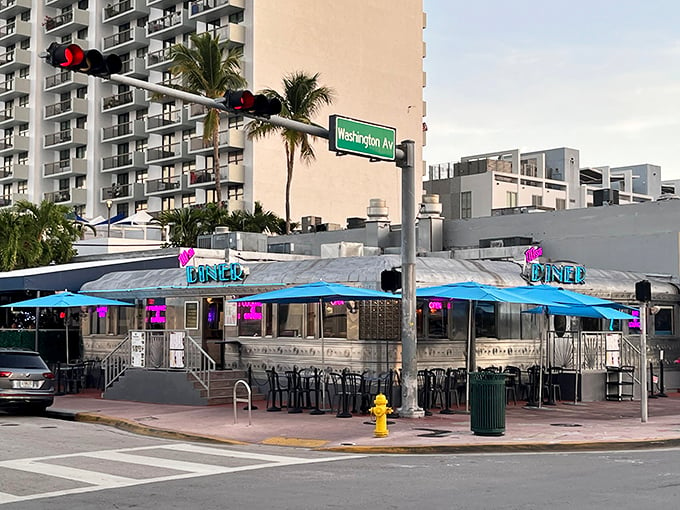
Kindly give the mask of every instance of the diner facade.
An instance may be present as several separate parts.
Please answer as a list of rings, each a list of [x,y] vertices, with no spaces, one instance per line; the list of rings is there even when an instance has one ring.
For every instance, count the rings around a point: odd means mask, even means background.
[[[144,271],[126,271],[107,274],[82,286],[83,293],[132,302],[136,306],[117,311],[115,315],[93,311],[83,322],[83,344],[87,356],[104,358],[132,331],[184,331],[214,360],[219,369],[252,369],[254,376],[263,376],[267,368],[317,367],[329,371],[345,370],[378,373],[401,367],[400,300],[382,300],[265,304],[255,300],[235,303],[230,300],[280,288],[322,280],[380,290],[383,272],[398,271],[401,261],[398,254],[360,257],[320,258],[274,262],[229,262]],[[598,399],[605,397],[606,337],[616,334],[620,344],[639,345],[639,321],[551,316],[547,333],[543,314],[524,313],[530,306],[520,304],[431,300],[417,301],[418,368],[440,367],[465,368],[470,347],[477,367],[514,365],[525,369],[540,362],[550,348],[551,363],[588,369],[594,376],[582,393],[583,398]],[[417,287],[467,281],[507,287],[546,283],[636,307],[635,283],[646,278],[651,281],[654,316],[648,323],[648,357],[656,363],[663,350],[666,360],[680,357],[677,327],[680,298],[677,287],[669,281],[631,272],[593,269],[576,264],[556,265],[541,261],[520,262],[418,257],[416,265]],[[669,369],[665,377],[667,386],[678,385],[677,373]],[[545,345],[546,336],[553,343]]]

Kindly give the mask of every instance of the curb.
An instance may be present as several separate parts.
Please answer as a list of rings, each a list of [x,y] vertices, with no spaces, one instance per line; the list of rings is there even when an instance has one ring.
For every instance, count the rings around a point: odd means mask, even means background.
[[[588,442],[533,443],[529,442],[512,444],[501,443],[479,444],[420,445],[368,446],[357,445],[319,446],[319,442],[328,443],[319,439],[316,444],[292,438],[269,438],[277,441],[255,443],[236,440],[215,436],[181,432],[144,425],[132,420],[112,417],[96,413],[61,410],[46,411],[46,417],[64,420],[105,425],[141,435],[167,439],[190,441],[236,446],[237,445],[268,444],[286,447],[305,447],[316,451],[361,454],[461,454],[496,453],[527,453],[578,452],[655,449],[680,447],[680,438],[612,441]]]
[[[161,428],[146,426],[132,420],[111,417],[95,413],[78,412],[73,415],[71,421],[100,424],[109,426],[137,434],[142,435],[166,439],[183,440],[230,445],[247,445],[251,443],[214,436],[180,432]]]

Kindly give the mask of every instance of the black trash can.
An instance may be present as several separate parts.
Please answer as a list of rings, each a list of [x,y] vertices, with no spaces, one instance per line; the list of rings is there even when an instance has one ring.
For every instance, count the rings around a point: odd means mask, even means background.
[[[490,372],[475,372],[470,374],[470,416],[471,430],[475,435],[486,436],[499,436],[505,433],[505,410],[506,406],[505,383],[506,375]]]

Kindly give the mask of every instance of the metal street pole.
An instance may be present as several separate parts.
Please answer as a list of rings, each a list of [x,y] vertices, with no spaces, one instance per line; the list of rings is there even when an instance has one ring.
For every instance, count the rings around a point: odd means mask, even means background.
[[[402,275],[402,312],[401,319],[402,353],[402,371],[401,384],[402,400],[399,412],[400,417],[411,418],[423,418],[424,410],[418,406],[417,395],[417,354],[416,315],[416,281],[415,274],[416,252],[416,233],[415,229],[416,213],[415,182],[415,142],[411,140],[405,140],[400,144],[405,156],[396,162],[402,172],[402,210],[401,241]]]
[[[416,315],[416,287],[415,283],[416,241],[415,222],[416,218],[415,175],[415,141],[405,139],[395,151],[395,162],[402,172],[402,231],[401,248],[402,270],[402,306],[401,325],[402,347],[402,406],[399,411],[400,416],[418,418],[424,416],[424,410],[418,407],[417,400],[417,343],[415,319]],[[109,80],[183,100],[188,103],[194,103],[221,110],[227,113],[234,114],[220,99],[214,99],[164,86],[117,74],[111,74]],[[263,117],[244,112],[243,116],[253,119],[266,121],[271,124],[305,133],[325,139],[329,139],[329,129],[275,116]]]
[[[647,365],[647,309],[648,311],[647,303],[643,301],[640,305],[640,389],[641,393],[640,397],[641,413],[641,422],[645,424],[648,420],[648,405],[647,382],[647,373],[646,369]]]

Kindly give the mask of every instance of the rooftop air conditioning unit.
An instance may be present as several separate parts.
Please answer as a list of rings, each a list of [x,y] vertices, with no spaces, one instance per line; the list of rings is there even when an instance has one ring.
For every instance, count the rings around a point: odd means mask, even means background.
[[[491,248],[500,248],[504,247],[504,243],[503,240],[491,240],[489,244]]]

